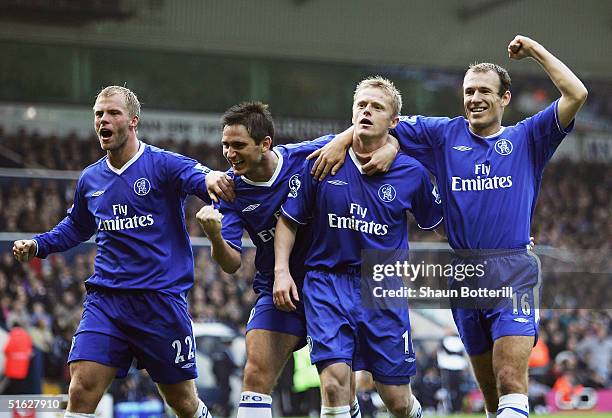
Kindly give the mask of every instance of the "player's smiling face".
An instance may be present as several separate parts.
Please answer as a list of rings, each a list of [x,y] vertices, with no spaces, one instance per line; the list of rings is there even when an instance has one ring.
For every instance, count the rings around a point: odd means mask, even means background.
[[[232,167],[236,175],[245,176],[254,171],[260,166],[264,154],[269,148],[271,141],[266,141],[267,137],[258,144],[255,141],[249,134],[245,126],[240,124],[235,125],[228,125],[224,126],[222,140],[223,150],[223,154]]]
[[[107,97],[98,97],[93,108],[94,112],[94,127],[102,149],[106,151],[114,151],[124,146],[128,139],[128,134],[131,129],[135,129],[138,122],[138,116],[130,117],[124,98],[118,94]]]
[[[392,100],[384,90],[374,87],[366,87],[357,92],[354,99],[352,121],[354,125],[355,133],[359,138],[378,138],[386,135],[388,131],[396,126],[399,119],[394,113],[392,106]]]
[[[464,109],[472,131],[478,135],[483,136],[487,136],[496,133],[501,127],[502,118],[504,109],[508,104],[510,100],[510,92],[506,91],[501,97],[499,93],[501,84],[499,77],[494,71],[480,72],[468,71],[464,78],[463,87]]]

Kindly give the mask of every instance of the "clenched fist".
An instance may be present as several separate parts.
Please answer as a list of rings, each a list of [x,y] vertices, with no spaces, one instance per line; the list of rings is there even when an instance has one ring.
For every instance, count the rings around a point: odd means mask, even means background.
[[[533,57],[536,48],[541,48],[540,44],[532,39],[521,35],[517,35],[509,44],[507,49],[509,58],[520,60],[526,57]]]
[[[35,256],[37,248],[35,240],[19,240],[14,242],[13,249],[13,254],[16,260],[20,262],[26,262],[31,260]]]
[[[211,239],[219,235],[221,230],[221,225],[222,214],[212,206],[203,206],[196,215],[196,219],[207,236]]]

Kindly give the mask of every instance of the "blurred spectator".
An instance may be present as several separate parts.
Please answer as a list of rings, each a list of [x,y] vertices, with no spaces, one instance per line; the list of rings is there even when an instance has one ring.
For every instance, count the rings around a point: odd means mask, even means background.
[[[599,322],[593,324],[593,328],[583,340],[577,344],[576,349],[578,354],[585,362],[592,372],[596,374],[596,380],[604,382],[608,381],[610,374],[610,362],[612,359],[612,338],[608,334],[608,330],[605,324]]]
[[[234,360],[231,350],[232,339],[222,339],[223,349],[219,351],[215,351],[212,356],[213,364],[213,372],[220,395],[216,407],[216,414],[225,417],[229,417],[232,410],[232,406],[230,403],[231,390],[230,383],[230,377],[235,373],[238,368],[238,366]]]
[[[18,319],[13,318],[7,342],[3,349],[5,357],[5,361],[4,374],[9,380],[2,393],[6,395],[23,394],[33,394],[40,393],[40,380],[42,377],[42,370],[36,370],[31,363],[34,355],[31,337]],[[38,378],[38,385],[36,385],[36,378]]]

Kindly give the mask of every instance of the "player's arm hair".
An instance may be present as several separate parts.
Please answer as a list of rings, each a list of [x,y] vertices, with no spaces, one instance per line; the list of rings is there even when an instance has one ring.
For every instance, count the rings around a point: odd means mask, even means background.
[[[231,247],[220,234],[208,238],[210,239],[211,245],[211,256],[221,267],[225,273],[232,274],[236,272],[241,267],[241,255],[239,251]]]
[[[586,100],[588,92],[581,80],[562,62],[541,45],[538,44],[533,50],[532,57],[541,65],[561,94],[558,104],[558,112],[559,122],[562,128],[566,128],[571,122]]]
[[[274,246],[275,258],[275,272],[280,271],[289,271],[289,261],[290,255],[294,246],[297,229],[297,225],[285,216],[281,215],[278,220],[275,230]]]

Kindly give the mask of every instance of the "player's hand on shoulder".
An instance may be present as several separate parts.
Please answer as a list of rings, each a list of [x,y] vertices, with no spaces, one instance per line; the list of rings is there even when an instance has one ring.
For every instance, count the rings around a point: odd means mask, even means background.
[[[273,290],[273,300],[276,307],[281,310],[288,312],[297,310],[294,301],[299,301],[299,296],[296,284],[288,271],[275,271],[275,276]]]
[[[508,54],[509,58],[515,59],[519,60],[524,58],[533,56],[534,49],[541,44],[530,38],[521,35],[517,35],[508,45]]]
[[[235,198],[233,179],[223,172],[217,171],[210,171],[206,176],[206,183],[207,191],[210,197],[215,203],[219,203],[219,198],[231,203]]]
[[[311,174],[317,180],[322,181],[328,174],[335,175],[344,163],[347,150],[344,144],[340,141],[332,140],[323,147],[307,156],[308,161],[309,160],[316,157],[316,160],[311,170]]]
[[[394,142],[388,141],[384,146],[373,152],[369,162],[365,164],[362,168],[367,175],[371,175],[379,173],[386,173],[390,168],[397,155],[399,146],[394,138],[389,135],[390,137],[394,139]]]
[[[209,204],[208,206],[204,206],[197,212],[196,217],[197,220],[203,230],[209,238],[220,234],[221,230],[222,222],[221,224],[222,215],[219,211]]]
[[[13,254],[16,260],[20,262],[26,262],[30,260],[35,256],[36,252],[36,242],[33,240],[19,240],[14,242],[13,249]]]

